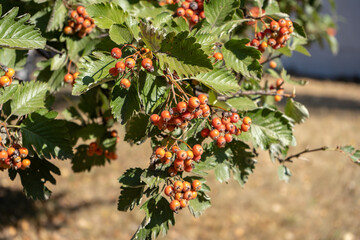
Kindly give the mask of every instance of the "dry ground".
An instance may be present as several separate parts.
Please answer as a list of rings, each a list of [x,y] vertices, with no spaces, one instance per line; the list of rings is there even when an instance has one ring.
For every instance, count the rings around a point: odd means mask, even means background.
[[[167,237],[163,238],[176,240],[187,239],[207,240],[218,239],[222,240],[243,239],[291,240],[296,239],[317,240],[334,239],[355,240],[360,238],[360,168],[351,163],[345,156],[332,152],[306,154],[307,160],[297,160],[289,166],[293,174],[290,184],[279,181],[277,175],[277,164],[273,164],[264,153],[260,154],[255,172],[244,189],[233,181],[228,184],[219,184],[211,174],[209,184],[212,188],[211,196],[213,205],[200,219],[194,219],[186,209],[176,216],[177,225],[171,228]],[[89,173],[73,174],[69,162],[60,163],[62,174],[56,186],[49,186],[53,191],[53,197],[47,202],[35,202],[26,200],[21,192],[19,181],[10,182],[5,174],[0,174],[0,239],[114,239],[130,239],[143,217],[142,213],[137,209],[129,214],[116,211],[116,203],[119,192],[118,178],[126,168],[138,166],[145,167],[151,152],[149,145],[131,147],[126,143],[121,143],[120,159],[105,167],[99,167]],[[293,149],[293,153],[301,150],[307,146],[316,147],[325,145],[334,146],[338,144],[352,144],[360,149],[360,85],[316,80],[310,79],[310,84],[302,88],[297,88],[298,100],[309,107],[311,117],[303,125],[295,127],[298,145]]]

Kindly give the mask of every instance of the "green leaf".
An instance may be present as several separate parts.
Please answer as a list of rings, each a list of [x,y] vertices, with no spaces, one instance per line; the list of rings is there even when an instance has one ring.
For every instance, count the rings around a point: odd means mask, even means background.
[[[39,70],[37,77],[36,76],[37,81],[43,82],[47,84],[50,88],[50,91],[53,92],[59,89],[64,83],[64,76],[66,75],[67,71],[63,66],[56,70],[51,70],[50,60],[43,63],[45,64],[39,64],[38,65],[43,65],[44,67],[40,72]],[[66,54],[62,55],[65,56],[65,55]],[[55,58],[56,57],[52,58],[55,59]],[[51,63],[53,62],[52,60]]]
[[[310,56],[312,55],[309,53],[309,52],[304,46],[298,45],[297,47],[296,45],[295,51],[296,51],[303,54],[303,55]]]
[[[110,104],[114,118],[118,120],[121,120],[121,124],[125,124],[131,117],[134,113],[136,111],[140,110],[140,107],[136,84],[132,83],[131,87],[128,90],[121,87],[120,85],[120,81],[118,81],[114,87],[112,91],[112,98]]]
[[[260,79],[262,75],[262,65],[258,62],[261,56],[261,52],[252,47],[244,46],[248,42],[247,38],[242,40],[231,40],[227,42],[222,50],[224,57],[225,63],[227,67],[231,68],[240,73],[247,78],[253,78]]]
[[[266,108],[260,108],[246,113],[252,120],[250,131],[246,133],[242,133],[239,138],[250,136],[255,146],[259,146],[265,150],[269,149],[271,144],[280,144],[284,146],[289,145],[292,140],[292,126],[288,119],[281,112]]]
[[[204,211],[210,207],[211,207],[211,203],[209,195],[208,197],[204,192],[198,192],[197,198],[193,199],[189,201],[189,205],[188,207],[190,212],[193,216],[197,218],[201,216],[204,212]]]
[[[90,171],[92,167],[97,166],[101,166],[105,165],[106,160],[104,155],[99,156],[95,154],[92,156],[88,156],[87,153],[88,149],[88,145],[80,145],[76,148],[76,152],[74,156],[71,161],[73,171],[76,172]]]
[[[63,1],[61,0],[56,0],[53,10],[46,29],[47,32],[58,30],[62,29],[64,25],[64,19],[66,18],[68,10],[66,8]]]
[[[226,163],[221,163],[217,165],[215,169],[215,176],[217,180],[221,183],[224,182],[228,182],[228,181],[230,178],[230,169],[228,164]]]
[[[78,138],[82,138],[83,141],[89,140],[91,139],[102,138],[104,134],[106,131],[106,127],[103,125],[102,125],[95,123],[91,123],[93,124],[88,124],[85,126],[78,128],[80,129],[75,130],[71,129],[70,134],[75,137]]]
[[[208,3],[204,2],[204,10],[206,18],[206,20],[211,26],[211,28],[218,26],[221,26],[231,19],[232,16],[235,11],[235,9],[239,7],[239,1],[235,0],[213,0]]]
[[[109,34],[112,41],[113,41],[117,44],[122,44],[131,43],[133,39],[132,33],[129,30],[126,25],[122,24],[113,24],[110,28]]]
[[[160,196],[156,196],[151,198],[142,205],[141,208],[145,213],[145,218],[144,220],[135,234],[132,239],[135,240],[153,239],[157,238],[160,234],[164,235],[168,232],[170,224],[173,225],[175,224],[174,214],[170,208],[169,203],[164,197]]]
[[[78,62],[79,58],[83,56],[86,56],[90,54],[92,50],[94,50],[97,44],[101,42],[101,39],[92,39],[89,37],[85,37],[79,40],[74,38],[68,37],[66,37],[66,46],[68,50],[68,55],[69,59],[75,62]]]
[[[17,84],[12,84],[9,86],[4,88],[0,88],[0,104],[3,104],[13,98],[14,94],[17,90],[19,85]]]
[[[207,56],[201,48],[200,44],[195,43],[196,39],[193,37],[188,37],[188,32],[182,32],[178,34],[173,33],[169,33],[163,41],[162,40],[161,46],[160,53],[156,54],[159,59],[160,67],[163,69],[169,68],[171,72],[172,71],[176,71],[179,76],[186,76],[193,75],[193,76],[202,72],[208,72],[213,68],[211,63]]]
[[[134,187],[136,188],[128,187],[121,187],[121,190],[120,195],[118,201],[118,210],[121,211],[126,211],[130,210],[131,212],[135,206],[140,204],[144,193],[144,186],[139,186],[141,187]]]
[[[152,188],[157,187],[162,183],[166,180],[164,179],[167,178],[169,176],[167,172],[163,171],[160,172],[156,170],[147,169],[142,173],[141,177],[141,181],[147,185],[147,187]]]
[[[15,18],[18,13],[19,8],[15,7],[17,8],[13,8],[3,16],[1,17],[0,22],[0,47],[6,47],[20,49],[40,49],[44,48],[46,41],[41,35],[40,31],[34,28],[34,26],[26,23],[29,19],[30,15],[26,14],[15,20]]]
[[[31,81],[19,86],[13,97],[11,102],[11,106],[12,114],[19,116],[27,114],[35,111],[41,108],[45,108],[45,100],[49,89],[46,83],[37,82]]]
[[[347,153],[348,157],[355,163],[359,165],[360,165],[360,150],[355,150],[355,148],[353,146],[349,145],[345,146],[340,147],[340,151],[341,150],[345,153]]]
[[[60,170],[54,165],[45,159],[41,159],[35,156],[31,158],[31,164],[29,169],[23,170],[18,171],[20,176],[21,182],[23,186],[23,190],[26,196],[34,200],[46,200],[50,198],[51,192],[45,185],[49,180],[52,184],[56,184],[56,180],[52,175],[52,173],[60,175]]]
[[[29,150],[34,149],[37,154],[41,157],[45,156],[44,157],[49,159],[52,157],[62,159],[70,158],[73,156],[72,151],[72,146],[70,145],[69,138],[68,130],[65,126],[65,121],[60,120],[56,120],[57,112],[49,112],[45,114],[41,114],[34,112],[30,116],[24,120],[20,126],[21,131],[23,140],[23,143]]]
[[[279,179],[288,183],[289,183],[291,175],[292,175],[290,171],[286,166],[282,165],[281,164],[278,168],[278,175]]]
[[[270,15],[275,16],[281,18],[288,18],[289,16],[288,14],[284,13],[281,12],[279,6],[278,2],[274,0],[269,0],[267,6],[265,7],[265,11],[266,15]]]
[[[123,175],[119,177],[118,181],[123,185],[121,186],[132,187],[138,187],[143,185],[145,184],[141,181],[141,177],[145,170],[140,168],[130,168],[125,171]]]
[[[226,103],[230,105],[232,107],[239,111],[249,111],[254,109],[258,107],[257,106],[256,103],[247,97],[234,97],[236,98],[231,98],[226,101]]]
[[[162,100],[164,100],[168,93],[166,89],[167,89],[167,84],[165,79],[161,77],[157,77],[151,74],[146,73],[142,70],[139,75],[139,91],[141,100],[144,107],[144,109],[147,114],[152,113],[153,110],[162,103]]]
[[[292,52],[288,46],[283,46],[285,47],[282,47],[276,50],[276,52],[280,53],[288,57],[291,57],[292,56]]]
[[[157,51],[160,50],[162,41],[165,37],[165,33],[158,29],[148,23],[142,22],[141,20],[140,25],[141,38],[149,49],[153,51]]]
[[[112,80],[112,78],[109,74],[109,69],[114,66],[115,60],[110,55],[106,55],[101,53],[96,53],[96,55],[88,56],[83,57],[78,65],[80,74],[74,85],[72,92],[75,95],[79,95],[87,91],[92,88],[101,84],[103,79],[107,78]]]
[[[285,108],[285,114],[291,118],[297,123],[302,123],[309,117],[309,113],[306,107],[302,104],[293,100],[292,98],[288,98]]]
[[[139,113],[139,114],[132,117],[127,123],[125,127],[126,132],[124,140],[132,144],[139,144],[143,142],[144,142],[147,137],[149,121],[149,116],[141,113]]]
[[[296,81],[291,79],[291,76],[287,74],[287,71],[283,68],[280,74],[280,77],[287,83],[294,85],[299,85],[303,86],[307,84],[309,82],[305,80],[300,80]]]
[[[222,69],[215,69],[211,71],[206,73],[201,73],[192,78],[214,90],[215,92],[226,95],[231,95],[231,93],[234,93],[240,90],[240,87],[237,80],[236,79],[229,71]]]
[[[95,21],[97,27],[105,29],[109,29],[113,24],[122,24],[124,23],[127,16],[127,13],[123,11],[123,10],[120,6],[115,3],[110,3],[107,2],[103,3],[98,3],[87,6],[86,9],[90,17],[92,17]]]
[[[299,24],[295,22],[293,22],[293,25],[296,33],[298,33],[301,37],[306,38],[307,38],[306,32],[305,31],[303,27]]]
[[[335,36],[326,35],[325,39],[326,39],[333,54],[335,55],[337,54],[339,49],[339,45],[338,41]]]
[[[63,67],[64,65],[65,67],[67,55],[65,54],[58,54],[54,56],[51,60],[51,66],[50,70],[52,71],[57,70]]]
[[[244,186],[247,181],[249,176],[254,171],[255,167],[256,160],[253,159],[254,155],[253,153],[248,151],[250,149],[248,145],[240,141],[234,141],[234,140],[230,143],[230,147],[233,155],[231,159],[230,158],[231,164],[231,169],[233,173],[233,178],[242,186]]]

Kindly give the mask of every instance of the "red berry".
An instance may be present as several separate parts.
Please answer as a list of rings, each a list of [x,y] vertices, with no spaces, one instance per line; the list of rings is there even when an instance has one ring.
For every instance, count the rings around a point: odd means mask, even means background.
[[[182,160],[176,159],[173,164],[173,166],[175,169],[176,170],[179,172],[185,171],[184,170],[184,160]]]
[[[190,21],[195,24],[197,24],[199,21],[199,16],[194,14],[193,16],[192,14]]]
[[[117,69],[117,68],[114,67],[109,69],[109,74],[113,76],[114,77],[118,76],[119,72]]]
[[[214,140],[215,140],[219,137],[220,133],[217,129],[212,129],[214,130],[211,130],[209,135],[211,139],[212,138]]]
[[[279,31],[280,27],[278,22],[274,21],[273,20],[270,24],[270,29],[274,31]]]
[[[8,154],[7,151],[3,150],[1,151],[0,152],[0,161],[4,161],[8,158]]]
[[[203,130],[202,128],[201,135],[204,139],[205,138],[208,137],[210,133],[210,129],[206,128],[204,128]]]
[[[227,143],[230,143],[233,139],[232,135],[230,133],[226,133],[225,136],[224,136]]]
[[[213,57],[217,60],[223,60],[223,54],[218,52],[217,52],[215,53],[214,53]]]
[[[111,51],[111,56],[116,59],[117,59],[121,58],[122,54],[122,53],[121,49],[117,48],[113,48]]]
[[[253,39],[250,43],[251,46],[258,47],[260,45],[260,41],[256,39]]]
[[[155,125],[159,122],[160,118],[161,117],[157,114],[152,114],[150,117],[150,121]]]
[[[185,160],[187,158],[187,154],[186,151],[182,150],[179,150],[177,153],[177,159],[181,160]]]
[[[212,119],[212,125],[214,128],[218,128],[222,123],[220,119],[217,117],[216,117]]]
[[[219,136],[216,141],[218,147],[221,148],[225,147],[226,141],[225,137],[223,136]]]
[[[287,25],[287,23],[285,19],[279,19],[279,21],[278,22],[280,27],[286,27]]]
[[[239,115],[237,113],[233,113],[230,118],[230,121],[233,123],[237,123],[240,119]]]

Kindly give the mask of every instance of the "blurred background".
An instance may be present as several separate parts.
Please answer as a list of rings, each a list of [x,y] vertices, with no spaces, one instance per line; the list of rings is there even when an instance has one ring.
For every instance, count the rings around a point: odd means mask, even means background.
[[[289,184],[279,181],[277,174],[277,164],[273,164],[266,153],[260,152],[257,167],[243,189],[234,180],[226,184],[219,184],[211,173],[208,182],[212,189],[211,196],[213,205],[201,218],[196,219],[187,211],[182,211],[176,217],[176,224],[163,239],[230,240],[234,239],[305,240],[360,240],[360,187],[360,169],[343,155],[332,152],[325,152],[308,154],[288,165],[293,175]],[[122,141],[118,153],[119,159],[104,167],[96,167],[90,172],[73,174],[69,161],[55,163],[60,167],[62,174],[58,179],[57,186],[48,185],[54,193],[49,201],[32,201],[25,198],[18,178],[12,183],[5,174],[0,174],[0,240],[16,239],[55,239],[130,239],[144,217],[142,213],[137,207],[131,214],[116,211],[120,187],[116,179],[129,167],[145,167],[152,152],[148,143],[138,146],[132,146]],[[297,146],[290,150],[290,154],[300,151],[307,147],[333,146],[351,144],[360,149],[360,93],[359,76],[360,48],[357,41],[359,34],[356,24],[360,22],[357,12],[360,7],[360,0],[337,0],[337,9],[339,30],[335,31],[339,42],[337,55],[332,54],[326,41],[323,41],[324,49],[315,41],[309,48],[312,57],[296,54],[291,58],[284,58],[284,66],[298,79],[304,79],[310,81],[308,85],[296,88],[297,100],[309,107],[310,117],[304,124],[296,127]],[[332,12],[329,3],[324,0],[325,6],[321,11]],[[67,103],[58,103],[56,110],[61,111]],[[119,135],[123,138],[123,128],[118,124]],[[70,94],[69,87],[66,92]]]

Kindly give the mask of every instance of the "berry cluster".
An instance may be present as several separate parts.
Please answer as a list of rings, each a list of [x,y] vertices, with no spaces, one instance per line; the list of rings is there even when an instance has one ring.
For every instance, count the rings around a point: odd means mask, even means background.
[[[72,74],[71,73],[67,73],[64,77],[64,82],[68,84],[72,84],[72,86],[75,82],[75,81],[79,74],[79,72],[76,72]]]
[[[268,27],[266,24],[266,28],[265,30],[261,32],[256,32],[255,37],[251,42],[246,45],[251,46],[252,46],[258,49],[259,51],[264,52],[267,47],[269,46],[273,48],[274,49],[278,49],[285,46],[287,42],[290,38],[291,33],[293,33],[294,29],[293,24],[291,20],[280,19],[279,21],[272,20]]]
[[[188,206],[188,201],[189,201],[196,198],[197,197],[197,193],[201,188],[201,183],[199,180],[195,180],[190,184],[189,182],[185,181],[175,181],[172,185],[168,185],[165,189],[164,192],[166,196],[170,197],[171,200],[170,205],[171,210],[175,212],[184,208]]]
[[[250,117],[244,117],[242,121],[241,127],[234,126],[236,122],[237,124],[240,120],[240,116],[236,113],[230,112],[223,112],[223,115],[221,119],[219,117],[215,117],[211,119],[211,125],[212,129],[206,128],[202,129],[201,136],[205,138],[209,136],[212,140],[216,141],[216,145],[220,148],[225,147],[226,143],[230,143],[233,139],[233,135],[239,135],[243,132],[247,132],[250,129],[251,119]]]
[[[91,142],[87,150],[87,155],[90,157],[95,156],[93,155],[102,156],[104,153],[105,158],[109,159],[110,160],[116,160],[118,157],[116,153],[108,150],[106,148],[105,150],[95,142]],[[111,137],[116,138],[116,142],[119,142],[120,138],[118,135],[116,130],[114,130],[110,132]]]
[[[5,68],[5,73],[4,75],[0,77],[0,87],[5,87],[9,86],[12,82],[15,74],[15,70],[12,68]]]
[[[181,7],[180,7],[176,10],[176,14],[177,16],[186,18],[190,23],[194,25],[198,23],[200,19],[204,19],[205,18],[204,9],[204,1],[202,0],[186,0],[181,3]]]
[[[78,33],[78,37],[82,38],[91,33],[95,26],[94,19],[90,18],[85,9],[83,6],[78,6],[76,10],[72,10],[70,13],[70,21],[69,19],[68,24],[64,29],[64,33],[68,35],[71,35],[77,32]]]
[[[173,131],[176,127],[180,127],[181,129],[185,129],[188,125],[191,120],[202,117],[208,117],[210,114],[210,108],[207,104],[208,102],[208,98],[205,94],[201,94],[197,97],[193,97],[189,98],[188,102],[183,101],[179,102],[176,106],[168,110],[163,110],[160,115],[156,114],[152,114],[150,118],[151,122],[161,130],[166,130]]]
[[[28,149],[23,147],[19,147],[18,145],[14,145],[6,149],[5,147],[0,146],[0,170],[9,169],[7,168],[12,168],[16,170],[20,169],[24,170],[30,166],[31,162],[30,160],[25,158],[28,156]],[[1,139],[0,137],[0,141],[1,143]]]
[[[154,156],[158,159],[164,164],[172,163],[168,171],[171,176],[175,176],[179,172],[184,172],[182,171],[190,172],[194,169],[194,162],[199,162],[203,153],[203,149],[201,145],[197,144],[192,147],[188,146],[189,150],[186,151],[181,149],[176,145],[172,146],[171,150],[162,147],[158,147],[154,153]]]
[[[125,73],[126,68],[130,70],[134,70],[136,65],[136,61],[138,56],[141,56],[142,60],[141,62],[141,66],[149,72],[153,72],[154,70],[153,63],[151,59],[147,57],[142,57],[144,56],[139,53],[142,52],[144,55],[149,53],[150,51],[149,49],[143,48],[140,50],[142,51],[137,51],[136,53],[125,58],[121,61],[117,62],[114,67],[109,69],[109,74],[113,76],[113,77],[117,77],[120,73]],[[116,59],[120,59],[122,55],[122,50],[119,48],[113,48],[111,51],[111,56]],[[131,84],[130,80],[126,78],[122,78],[120,82],[121,87],[128,89],[131,85]]]

